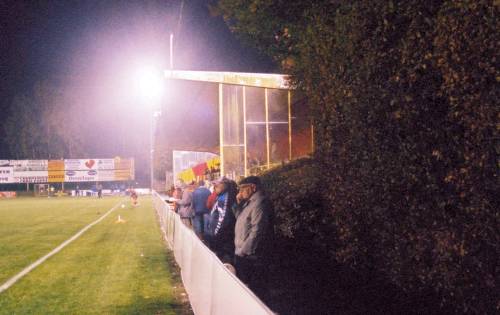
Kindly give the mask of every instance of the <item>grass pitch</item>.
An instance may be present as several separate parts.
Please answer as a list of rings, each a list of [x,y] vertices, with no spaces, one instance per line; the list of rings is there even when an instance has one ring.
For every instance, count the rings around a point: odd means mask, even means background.
[[[173,276],[172,258],[165,250],[150,199],[142,198],[140,207],[132,208],[127,199],[111,198],[96,199],[84,198],[21,198],[14,200],[0,200],[0,285],[4,282],[72,236],[84,227],[100,217],[120,201],[127,206],[118,208],[102,221],[90,229],[78,239],[50,258],[0,295],[0,314],[190,314],[186,301],[181,299],[182,286],[178,278]],[[125,223],[116,223],[119,214]]]

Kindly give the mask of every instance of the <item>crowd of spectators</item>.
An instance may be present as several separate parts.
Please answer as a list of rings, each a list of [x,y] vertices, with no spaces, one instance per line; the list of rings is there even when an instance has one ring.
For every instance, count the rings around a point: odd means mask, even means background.
[[[260,179],[256,176],[250,176],[241,180],[238,185],[235,181],[224,177],[212,182],[199,181],[188,184],[182,184],[171,189],[169,193],[174,201],[174,211],[178,213],[183,223],[194,230],[199,239],[205,243],[217,256],[224,263],[233,266],[239,279],[258,295],[265,290],[266,274],[264,267],[269,256],[271,245],[273,222],[272,208],[262,188]]]

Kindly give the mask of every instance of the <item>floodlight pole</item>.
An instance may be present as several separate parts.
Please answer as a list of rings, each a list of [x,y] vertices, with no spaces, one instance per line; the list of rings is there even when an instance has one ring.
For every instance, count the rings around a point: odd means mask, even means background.
[[[172,32],[170,35],[169,50],[170,48],[169,62],[170,70],[173,70],[173,44],[174,36]]]
[[[154,119],[153,115],[154,109],[153,111],[153,107],[151,104],[150,119],[150,185],[151,193],[153,192],[154,178],[154,139],[153,128]]]
[[[154,137],[155,119],[162,113],[155,111],[155,105],[161,105],[160,101],[161,97],[161,86],[164,82],[160,82],[155,74],[156,71],[153,69],[147,69],[145,68],[139,76],[139,86],[142,90],[143,96],[146,100],[146,104],[150,105],[148,113],[150,117],[150,143],[149,147],[150,151],[150,172],[150,189],[152,193],[154,186]]]
[[[150,119],[151,119],[150,128],[150,186],[151,192],[153,191],[154,187],[154,158],[155,146],[154,148],[155,142],[155,124],[157,123],[157,119],[161,116],[161,110],[157,111],[154,110],[153,106],[151,106]]]

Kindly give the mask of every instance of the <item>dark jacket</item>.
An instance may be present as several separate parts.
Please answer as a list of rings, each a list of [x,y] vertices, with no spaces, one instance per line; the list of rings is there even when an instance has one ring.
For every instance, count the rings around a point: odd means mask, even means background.
[[[192,201],[195,215],[202,215],[209,212],[209,210],[206,206],[207,200],[209,196],[212,193],[205,187],[198,187],[198,188],[194,190],[192,197]]]
[[[232,207],[234,204],[234,198],[229,197],[227,192],[217,197],[216,203],[215,203],[210,215],[209,231],[210,235],[210,247],[217,255],[221,260],[225,261],[234,254],[234,229],[235,219]]]

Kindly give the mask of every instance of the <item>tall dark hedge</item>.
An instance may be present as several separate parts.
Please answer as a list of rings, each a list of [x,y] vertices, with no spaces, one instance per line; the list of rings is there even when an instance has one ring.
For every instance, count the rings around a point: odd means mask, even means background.
[[[491,0],[421,1],[414,0],[400,1],[241,1],[220,0],[219,5],[229,24],[241,37],[282,62],[284,70],[294,75],[296,86],[307,94],[315,124],[316,160],[321,186],[315,182],[321,203],[316,210],[308,209],[300,220],[291,218],[288,227],[279,227],[283,233],[308,230],[331,243],[325,245],[338,261],[362,270],[382,272],[404,290],[436,289],[445,302],[464,312],[489,313],[500,311],[499,278],[500,271],[499,156],[499,56],[500,46],[499,3]],[[293,207],[303,208],[307,196],[285,202],[275,197],[278,216],[290,215]],[[305,179],[270,191],[282,196],[286,190],[305,191],[300,185],[314,181]],[[292,171],[288,169],[265,178],[286,178]],[[299,164],[297,172],[307,167]],[[298,179],[293,175],[288,182]]]

